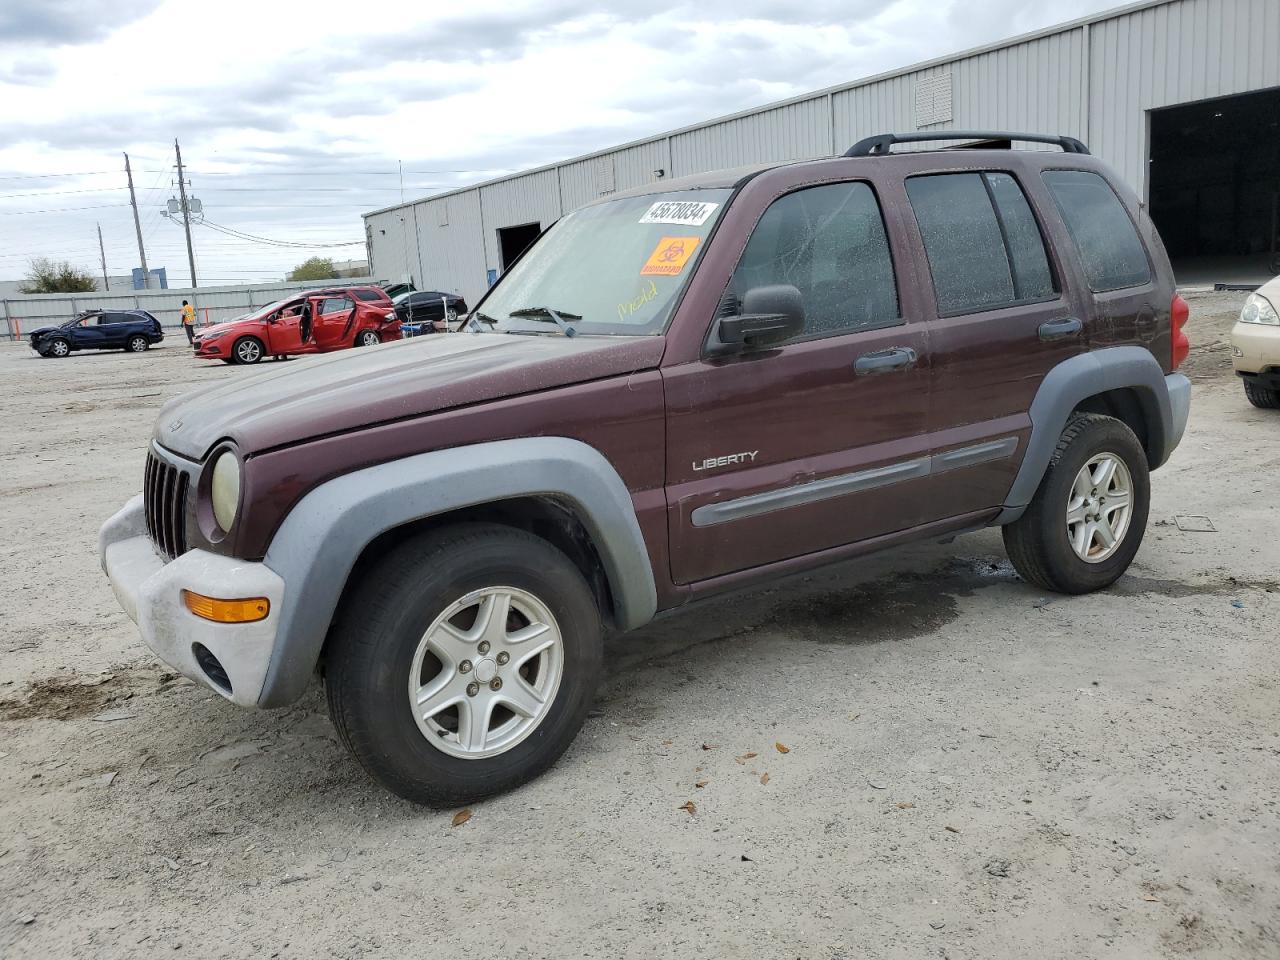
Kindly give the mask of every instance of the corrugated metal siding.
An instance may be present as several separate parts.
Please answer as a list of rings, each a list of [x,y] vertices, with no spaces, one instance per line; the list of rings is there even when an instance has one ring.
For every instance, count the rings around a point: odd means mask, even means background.
[[[486,264],[489,269],[501,269],[500,254],[495,231],[499,228],[537,222],[545,227],[561,217],[558,170],[553,169],[515,177],[479,188],[481,206],[485,227],[484,235]]]
[[[385,281],[400,282],[409,274],[416,280],[419,272],[418,255],[412,229],[414,204],[368,217],[365,222],[369,228],[370,273]]]
[[[813,158],[831,155],[830,120],[826,95],[671,136],[671,176],[681,176],[751,163]]]
[[[654,170],[664,170],[667,177],[671,177],[665,139],[618,150],[612,154],[615,192],[620,192],[655,181]],[[590,157],[561,166],[560,184],[564,211],[567,212],[601,197],[596,170],[601,157]]]
[[[421,278],[417,284],[418,288],[460,293],[469,303],[476,303],[487,287],[484,241],[479,191],[470,191],[423,203],[420,208],[418,218],[418,242],[422,257]],[[440,225],[440,207],[447,210],[447,225]]]
[[[1280,37],[1280,0],[1184,0],[1116,17],[1091,25],[1089,125],[1087,140],[1094,152],[1107,159],[1140,194],[1145,196],[1146,143],[1146,110],[1280,86],[1280,59],[1275,46]]]

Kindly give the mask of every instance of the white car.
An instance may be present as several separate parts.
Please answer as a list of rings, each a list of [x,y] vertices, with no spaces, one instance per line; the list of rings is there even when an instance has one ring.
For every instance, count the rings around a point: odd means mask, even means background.
[[[1260,408],[1280,409],[1280,277],[1275,277],[1248,297],[1238,321],[1232,329],[1230,337],[1234,370],[1242,378],[1246,396],[1253,405]]]

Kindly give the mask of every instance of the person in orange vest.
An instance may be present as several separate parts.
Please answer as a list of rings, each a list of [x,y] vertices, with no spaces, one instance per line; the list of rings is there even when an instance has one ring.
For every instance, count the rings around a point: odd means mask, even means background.
[[[196,316],[195,308],[190,305],[188,301],[184,299],[182,302],[181,315],[181,321],[188,340],[189,344],[194,345],[194,327]]]

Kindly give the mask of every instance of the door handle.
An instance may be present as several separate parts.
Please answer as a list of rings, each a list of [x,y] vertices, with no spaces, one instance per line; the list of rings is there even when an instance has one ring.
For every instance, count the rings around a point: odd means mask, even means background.
[[[1063,318],[1048,321],[1040,325],[1038,329],[1039,339],[1043,341],[1052,341],[1077,335],[1082,329],[1082,322],[1077,318]]]
[[[917,360],[917,354],[915,350],[910,348],[894,348],[861,355],[857,358],[854,365],[855,375],[870,375],[888,373],[913,367]]]

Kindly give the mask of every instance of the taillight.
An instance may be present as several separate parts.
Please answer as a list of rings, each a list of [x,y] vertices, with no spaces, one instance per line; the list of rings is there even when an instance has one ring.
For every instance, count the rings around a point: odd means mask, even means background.
[[[1187,357],[1190,349],[1189,339],[1184,329],[1189,317],[1189,304],[1179,295],[1175,294],[1171,304],[1171,370],[1176,370]]]

